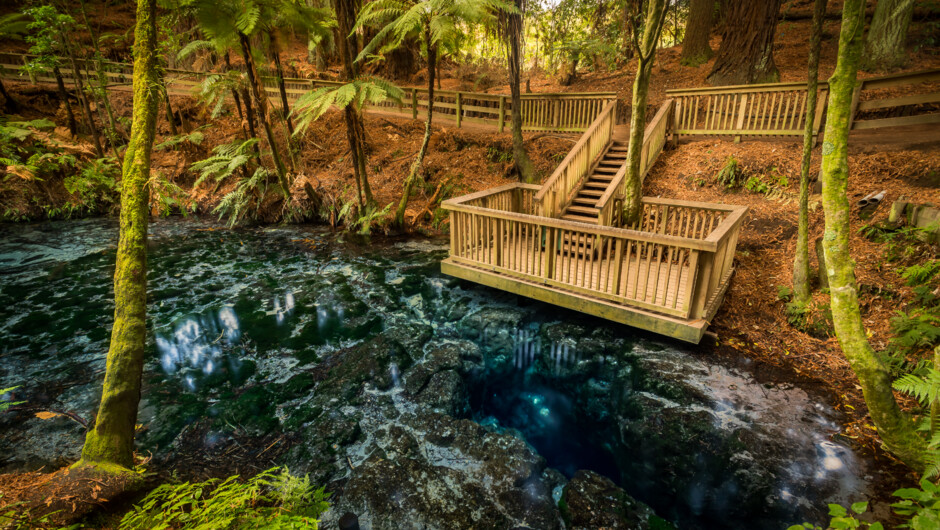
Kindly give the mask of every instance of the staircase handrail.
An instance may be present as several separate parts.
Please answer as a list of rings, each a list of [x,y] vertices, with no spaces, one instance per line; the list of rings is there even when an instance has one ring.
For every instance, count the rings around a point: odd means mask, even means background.
[[[616,112],[617,100],[609,101],[553,173],[544,183],[534,199],[541,207],[542,215],[546,217],[557,217],[570,195],[584,179],[593,161],[610,143],[616,121]]]

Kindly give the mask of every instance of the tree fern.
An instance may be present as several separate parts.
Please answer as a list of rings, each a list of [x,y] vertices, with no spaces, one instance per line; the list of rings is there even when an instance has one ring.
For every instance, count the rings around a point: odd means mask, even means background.
[[[271,173],[264,168],[257,168],[252,176],[238,183],[234,190],[225,195],[213,212],[219,214],[219,219],[228,216],[229,226],[234,226],[246,218],[253,212],[257,212],[268,192],[268,181]]]
[[[403,95],[403,91],[382,78],[371,76],[363,76],[349,83],[336,87],[323,87],[306,93],[299,98],[294,106],[293,114],[298,120],[296,134],[304,132],[312,123],[318,119],[331,107],[342,109],[352,103],[358,113],[365,105],[377,104],[390,100],[400,103]]]
[[[200,174],[192,188],[197,188],[208,179],[212,178],[219,184],[248,163],[253,156],[253,148],[259,141],[256,137],[245,141],[237,140],[231,143],[220,145],[213,149],[213,156],[194,163],[190,166],[191,170]]]

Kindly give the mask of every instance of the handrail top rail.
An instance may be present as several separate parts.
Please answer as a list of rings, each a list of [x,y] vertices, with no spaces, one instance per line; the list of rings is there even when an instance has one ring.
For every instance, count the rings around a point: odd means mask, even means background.
[[[677,96],[713,93],[730,93],[759,92],[800,88],[808,86],[808,82],[785,82],[781,83],[769,83],[745,85],[732,85],[709,87],[683,88],[665,90],[668,96]],[[905,72],[861,79],[858,80],[863,89],[876,89],[880,82],[893,83],[907,78],[911,79],[924,78],[923,82],[934,80],[940,73],[940,68],[911,72]],[[822,79],[817,83],[820,89],[828,89],[828,81]]]
[[[502,186],[450,199],[442,202],[441,207],[446,210],[462,212],[537,224],[564,229],[584,231],[603,236],[629,238],[654,243],[660,243],[713,252],[717,250],[718,246],[733,230],[741,221],[749,208],[743,205],[734,205],[649,197],[641,198],[642,202],[648,204],[692,208],[713,211],[722,211],[730,214],[704,240],[658,234],[624,228],[620,228],[500,210],[464,204],[469,201],[515,189],[525,189],[534,190],[539,187],[531,184],[511,183]]]
[[[616,98],[608,102],[583,134],[575,145],[571,148],[566,156],[549,177],[543,183],[540,190],[533,199],[537,202],[542,201],[550,186],[554,184],[561,176],[563,172],[580,150],[584,148],[593,133],[599,126],[602,120],[604,119],[612,112],[616,105]]]

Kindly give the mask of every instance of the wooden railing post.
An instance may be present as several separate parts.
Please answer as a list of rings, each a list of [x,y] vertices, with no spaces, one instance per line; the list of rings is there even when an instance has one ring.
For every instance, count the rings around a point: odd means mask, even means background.
[[[821,129],[824,112],[827,102],[828,94],[828,90],[824,89],[821,92],[817,101],[816,112],[814,118],[813,133],[813,145],[816,146],[819,140],[819,134]]]
[[[543,279],[550,279],[554,277],[555,257],[556,252],[555,250],[556,234],[554,228],[547,227],[545,228],[546,236],[546,255],[545,265],[543,273]]]
[[[554,101],[552,121],[553,127],[557,129],[559,125],[560,113],[560,100],[556,97]]]
[[[734,139],[734,143],[740,143],[742,138],[741,132],[743,129],[747,102],[748,100],[748,94],[741,94],[741,102],[738,109],[738,114],[735,126],[736,131],[739,133],[735,135]]]
[[[502,94],[499,99],[499,110],[498,125],[499,131],[501,134],[504,130],[505,118],[505,103],[506,97]]]
[[[456,124],[457,128],[461,128],[462,112],[462,93],[457,91],[456,98]]]
[[[710,295],[709,286],[711,282],[711,278],[715,253],[710,252],[702,252],[699,254],[698,267],[694,279],[695,283],[694,296],[691,306],[690,318],[698,319],[704,317],[705,306]]]

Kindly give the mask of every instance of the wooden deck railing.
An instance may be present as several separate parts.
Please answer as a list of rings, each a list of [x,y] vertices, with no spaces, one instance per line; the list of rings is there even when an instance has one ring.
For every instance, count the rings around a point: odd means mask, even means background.
[[[546,179],[535,197],[535,201],[541,206],[540,211],[544,217],[558,217],[570,199],[571,195],[577,191],[590,170],[592,163],[610,144],[616,120],[616,100],[610,100],[590,126],[548,179]]]
[[[763,136],[782,137],[802,137],[804,128],[807,93],[807,83],[776,83],[770,84],[732,86],[674,90],[667,90],[667,95],[675,100],[675,133],[680,136],[688,135],[733,136],[737,142],[743,137]],[[820,131],[827,92],[827,84],[821,83],[819,102],[814,123],[816,134]]]
[[[646,126],[644,133],[644,140],[641,147],[640,176],[642,182],[658,158],[668,139],[673,123],[673,114],[675,109],[674,100],[668,98]],[[627,164],[625,163],[616,174],[605,192],[598,200],[597,205],[600,211],[598,218],[598,224],[606,226],[620,226],[620,210],[625,193],[625,187]]]
[[[741,223],[747,207],[645,198],[643,220],[639,230],[606,227],[532,215],[529,197],[540,189],[536,185],[512,184],[447,201],[442,206],[451,213],[450,257],[454,262],[572,292],[685,319],[711,319],[733,272],[732,263]]]
[[[600,93],[549,93],[525,94],[521,95],[522,129],[528,131],[581,132],[588,128],[609,102],[616,99],[616,92]],[[436,116],[455,121],[458,128],[465,122],[494,126],[502,133],[511,117],[512,105],[510,96],[459,91],[436,90],[433,105]],[[379,111],[403,114],[416,119],[428,109],[428,89],[417,87],[402,87],[405,95],[400,103],[389,101],[372,107]],[[192,95],[193,91],[210,73],[171,69],[166,69],[166,83],[172,94]],[[296,100],[308,91],[321,87],[342,85],[342,82],[314,79],[285,78],[285,87],[288,100]],[[25,76],[24,63],[35,56],[23,54],[0,53],[0,74],[7,78]],[[129,86],[132,81],[133,65],[106,61],[103,66],[111,86]],[[280,98],[276,78],[262,75],[262,82],[273,106],[280,106]],[[56,83],[50,71],[29,75],[31,82]],[[94,66],[90,61],[78,60],[83,76],[94,75]],[[70,85],[73,77],[71,68],[62,67],[59,72]]]
[[[896,74],[858,81],[853,96],[851,119],[851,131],[859,130],[936,123],[940,123],[940,92],[937,85],[940,80],[940,69],[919,72]],[[905,85],[905,95],[899,97],[892,93],[890,89]]]

